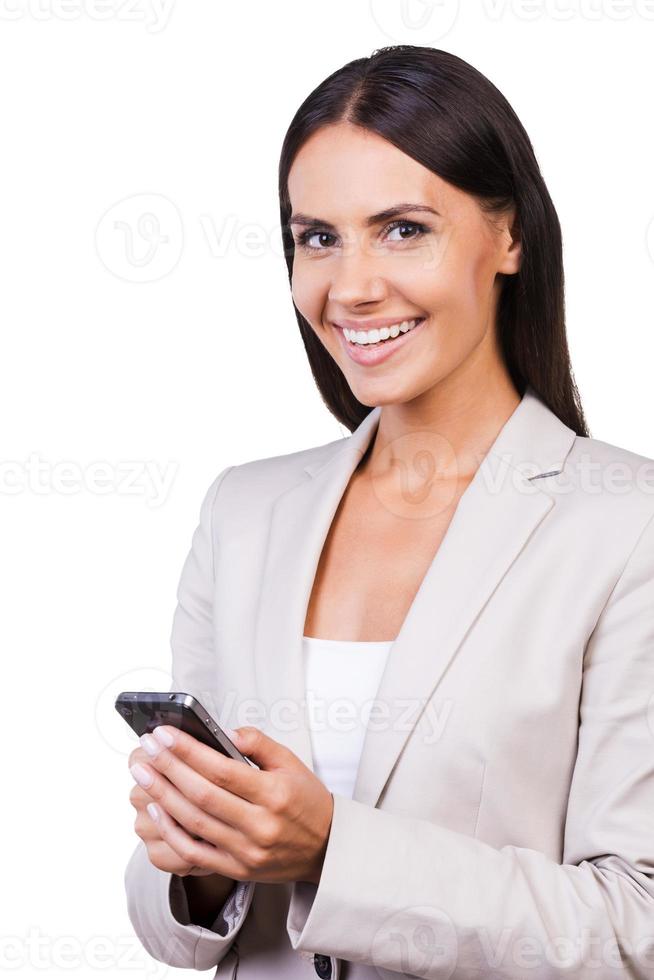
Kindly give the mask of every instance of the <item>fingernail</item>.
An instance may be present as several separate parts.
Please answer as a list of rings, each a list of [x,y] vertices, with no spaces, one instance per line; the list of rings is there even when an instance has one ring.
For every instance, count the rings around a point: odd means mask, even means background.
[[[230,739],[235,743],[238,743],[239,735],[238,731],[225,727],[225,732]]]
[[[141,735],[140,738],[140,742],[145,751],[152,757],[155,757],[161,750],[161,744],[148,733]]]
[[[158,726],[153,731],[154,737],[163,745],[170,748],[174,743],[174,738],[169,732],[160,726]]]
[[[141,786],[145,788],[149,787],[152,783],[154,778],[144,767],[137,763],[136,763],[130,767],[130,771],[137,783]]]
[[[157,807],[152,803],[148,803],[146,807],[149,814],[154,821],[159,821],[159,812]]]

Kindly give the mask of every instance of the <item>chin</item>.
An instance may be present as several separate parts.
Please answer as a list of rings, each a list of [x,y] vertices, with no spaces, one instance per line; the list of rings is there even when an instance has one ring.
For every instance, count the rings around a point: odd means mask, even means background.
[[[403,391],[399,391],[387,382],[385,383],[380,379],[377,383],[371,382],[363,386],[359,385],[358,390],[354,386],[350,385],[353,394],[361,404],[372,407],[387,405],[400,404],[410,400],[413,396]]]

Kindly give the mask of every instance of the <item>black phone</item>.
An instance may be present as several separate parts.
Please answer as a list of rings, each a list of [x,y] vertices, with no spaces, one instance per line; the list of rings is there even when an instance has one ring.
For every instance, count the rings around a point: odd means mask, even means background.
[[[195,697],[183,692],[121,692],[116,698],[115,707],[138,736],[150,732],[159,725],[168,725],[186,732],[201,742],[229,757],[245,762],[258,769],[257,765],[239,751],[232,741]]]

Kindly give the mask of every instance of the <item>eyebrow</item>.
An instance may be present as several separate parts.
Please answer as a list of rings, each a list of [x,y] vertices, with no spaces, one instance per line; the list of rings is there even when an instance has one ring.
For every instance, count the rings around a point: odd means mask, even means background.
[[[365,222],[367,228],[381,223],[408,212],[425,212],[440,216],[439,212],[427,205],[416,203],[401,203],[369,216]],[[322,219],[309,216],[300,212],[292,215],[289,221],[290,225],[312,226],[317,225],[335,231],[335,226],[331,223]]]

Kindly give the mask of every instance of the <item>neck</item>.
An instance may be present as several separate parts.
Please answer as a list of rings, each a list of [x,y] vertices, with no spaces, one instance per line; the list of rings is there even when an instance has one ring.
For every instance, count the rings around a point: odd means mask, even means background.
[[[418,481],[437,477],[445,479],[471,479],[501,429],[521,401],[521,397],[507,375],[503,380],[472,385],[451,384],[446,380],[410,402],[382,406],[377,429],[359,465],[359,469],[378,480],[393,480],[396,473],[416,474]]]

